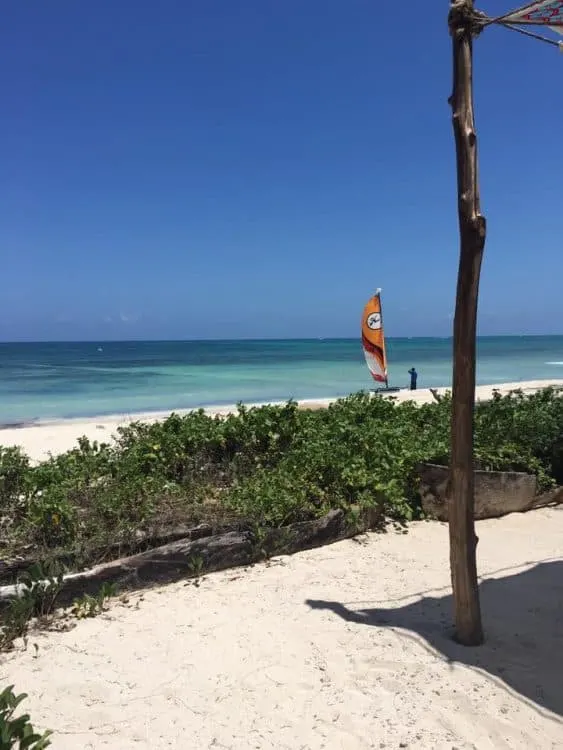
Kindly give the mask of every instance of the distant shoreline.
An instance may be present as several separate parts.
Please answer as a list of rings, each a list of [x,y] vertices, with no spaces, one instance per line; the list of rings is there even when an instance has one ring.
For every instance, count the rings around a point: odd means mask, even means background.
[[[184,415],[202,410],[212,416],[236,413],[239,403],[248,408],[256,408],[268,405],[277,406],[286,404],[290,401],[296,402],[300,408],[313,409],[323,408],[355,392],[346,394],[296,399],[292,398],[257,401],[245,401],[222,403],[213,403],[158,409],[149,409],[113,411],[72,416],[26,418],[0,422],[0,446],[2,434],[7,431],[42,427],[40,428],[77,424],[100,424],[139,421],[149,422],[162,420],[173,414]],[[563,387],[563,379],[545,379],[516,381],[492,384],[480,384],[476,386],[476,399],[480,398],[480,394],[495,391],[539,389],[552,386]],[[433,400],[432,391],[442,394],[451,390],[451,385],[420,388],[413,392],[408,387],[401,387],[384,395],[396,398],[400,401],[411,400],[421,403]],[[373,388],[364,388],[365,392],[377,393]]]
[[[92,441],[110,442],[118,427],[137,422],[153,423],[165,419],[173,413],[184,415],[200,410],[197,408],[135,413],[119,413],[102,417],[54,420],[39,420],[35,422],[18,422],[4,427],[0,432],[0,445],[5,447],[18,446],[34,461],[44,460],[49,454],[56,455],[76,447],[78,439],[83,436]],[[494,391],[499,391],[503,395],[515,390],[531,393],[546,387],[563,387],[563,379],[553,379],[503,383],[476,386],[476,400],[486,400],[491,398]],[[430,403],[435,399],[430,389],[421,389],[414,391],[403,389],[390,393],[388,397],[400,402],[412,401],[418,404]],[[337,398],[298,400],[299,409],[324,409],[339,399]],[[236,412],[237,408],[236,403],[224,406],[213,406],[203,407],[203,411],[210,416],[225,416]],[[282,405],[288,401],[249,403],[243,404],[248,408],[270,405]],[[451,387],[433,388],[438,394],[445,394]]]

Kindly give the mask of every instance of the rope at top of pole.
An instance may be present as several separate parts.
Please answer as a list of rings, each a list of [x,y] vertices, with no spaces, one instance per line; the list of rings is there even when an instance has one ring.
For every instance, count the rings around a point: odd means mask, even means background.
[[[451,34],[469,31],[472,36],[477,36],[483,29],[486,21],[488,20],[485,14],[475,9],[473,4],[473,0],[452,0],[448,16],[448,24]]]
[[[497,25],[507,29],[521,34],[556,47],[563,53],[563,41],[556,40],[528,30],[520,28],[509,23],[498,21]]]

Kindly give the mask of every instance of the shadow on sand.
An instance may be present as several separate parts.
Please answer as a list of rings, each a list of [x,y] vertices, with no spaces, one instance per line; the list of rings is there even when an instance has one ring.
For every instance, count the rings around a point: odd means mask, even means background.
[[[506,577],[486,579],[480,586],[482,610],[486,641],[483,646],[472,648],[463,647],[453,640],[451,595],[436,597],[423,597],[416,602],[394,608],[374,608],[354,610],[339,602],[306,600],[311,609],[329,610],[347,621],[370,626],[398,628],[413,632],[423,638],[449,661],[462,663],[485,671],[531,702],[563,717],[563,560],[538,563],[532,568]]]

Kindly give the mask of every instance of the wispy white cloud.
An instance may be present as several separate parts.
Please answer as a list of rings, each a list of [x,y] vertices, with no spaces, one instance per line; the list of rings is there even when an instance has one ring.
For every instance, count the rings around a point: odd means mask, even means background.
[[[137,322],[140,318],[140,315],[137,314],[120,312],[119,315],[121,322],[126,323],[133,323]]]

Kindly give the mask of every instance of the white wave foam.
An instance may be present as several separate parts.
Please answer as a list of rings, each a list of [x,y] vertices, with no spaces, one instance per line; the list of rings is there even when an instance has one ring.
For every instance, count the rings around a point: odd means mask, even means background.
[[[545,363],[546,365],[563,366],[563,361],[550,361]]]

